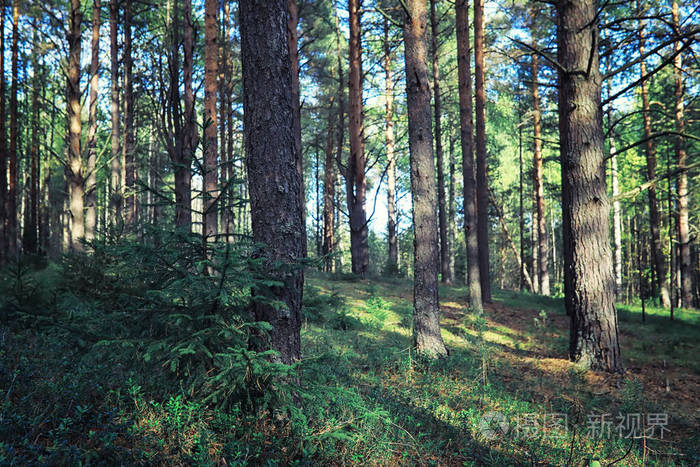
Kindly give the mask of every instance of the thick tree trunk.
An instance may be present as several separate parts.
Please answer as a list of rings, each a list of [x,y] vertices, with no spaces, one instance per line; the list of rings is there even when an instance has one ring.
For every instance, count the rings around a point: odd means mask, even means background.
[[[434,111],[435,147],[437,162],[438,215],[439,225],[440,253],[440,261],[441,283],[451,283],[452,277],[450,266],[451,246],[448,241],[447,228],[446,195],[444,171],[444,159],[442,141],[441,106],[439,80],[438,39],[438,20],[436,12],[436,0],[430,0],[431,46]]]
[[[605,183],[601,105],[601,80],[597,47],[596,0],[561,0],[557,5],[558,61],[566,71],[559,71],[561,149],[562,153],[562,199],[564,230],[566,305],[571,318],[570,337],[570,358],[584,366],[613,372],[622,371],[618,334],[617,315],[615,307],[615,288],[609,239],[609,204]]]
[[[395,192],[396,194],[396,165],[395,142],[393,115],[393,82],[391,66],[392,62],[389,39],[389,21],[384,17],[384,61],[385,83],[385,137],[387,164],[387,198],[388,220],[387,229],[388,237],[388,258],[386,268],[386,273],[393,275],[398,273],[398,246]]]
[[[96,138],[97,126],[97,105],[99,78],[99,39],[101,0],[93,0],[93,7],[91,49],[90,82],[89,127],[87,139],[87,170],[86,193],[86,240],[90,241],[94,240],[97,220],[97,174],[96,170],[97,158]]]
[[[477,212],[476,185],[474,169],[474,152],[472,104],[472,82],[471,78],[468,11],[468,0],[456,0],[456,30],[458,58],[459,101],[460,105],[460,130],[462,154],[463,189],[464,230],[465,237],[467,265],[467,283],[469,291],[469,302],[471,310],[481,310],[483,306],[482,301],[481,282],[479,264],[479,246],[477,230]]]
[[[6,234],[8,217],[6,214],[7,192],[7,170],[8,166],[7,139],[7,131],[5,123],[6,108],[5,93],[5,62],[4,58],[5,52],[5,35],[3,32],[0,36],[0,70],[3,70],[0,74],[0,117],[0,148],[0,265],[5,264],[7,257],[8,239]],[[6,7],[5,0],[0,0],[0,31],[4,31]]]
[[[666,267],[660,235],[660,215],[657,198],[656,185],[651,185],[648,191],[649,219],[655,275],[656,288],[660,293],[662,307],[670,307],[670,302],[668,288],[666,282]],[[649,106],[648,85],[647,80],[641,80],[642,107],[643,113],[644,135],[647,139],[645,147],[647,174],[647,180],[654,180],[656,176],[656,152],[652,136],[651,118]],[[642,57],[645,52],[644,44],[645,34],[643,27],[639,29],[639,53]],[[640,63],[640,71],[642,78],[647,74],[646,63],[643,58]]]
[[[533,134],[534,138],[533,179],[537,219],[537,247],[538,253],[537,258],[538,262],[539,292],[543,295],[550,296],[550,285],[548,269],[548,245],[544,196],[544,181],[542,151],[542,143],[540,103],[538,86],[537,82],[538,78],[538,58],[536,54],[532,54],[532,87],[533,109]]]
[[[71,250],[76,251],[83,251],[83,246],[81,242],[85,236],[84,211],[84,185],[85,181],[83,175],[81,147],[81,91],[80,86],[81,32],[82,14],[80,0],[71,0],[70,21],[68,36],[69,52],[67,74],[67,94],[66,98],[67,108],[69,143],[68,152],[69,188],[71,223]]]
[[[302,295],[304,277],[301,268],[293,267],[289,272],[271,268],[274,262],[291,263],[304,257],[305,233],[301,192],[301,179],[297,164],[300,156],[297,151],[294,117],[293,82],[287,30],[288,6],[285,0],[267,1],[253,0],[240,3],[241,50],[243,70],[243,84],[244,126],[254,241],[264,244],[261,255],[269,260],[269,274],[285,285],[269,290],[272,298],[281,301],[284,306],[278,307],[259,302],[255,305],[255,318],[260,321],[267,321],[273,326],[270,335],[272,348],[278,351],[282,362],[291,363],[301,358],[300,336]]]
[[[303,162],[301,133],[300,94],[299,71],[298,46],[298,33],[297,29],[299,21],[297,0],[288,0],[288,9],[289,13],[288,22],[289,50],[292,72],[292,90],[294,125],[295,144],[297,145],[296,153],[298,157],[297,164],[297,169],[300,175],[302,181],[301,186],[302,206],[305,211],[305,195]]]
[[[19,0],[14,0],[12,9],[13,15],[12,40],[11,51],[11,79],[10,102],[10,136],[9,159],[9,175],[6,206],[7,226],[6,232],[8,249],[8,255],[11,259],[17,255],[17,195],[16,191],[18,164],[18,159],[17,154],[19,133],[18,110],[18,58],[19,36]]]
[[[677,185],[678,209],[678,236],[679,250],[678,261],[680,272],[680,292],[681,305],[686,308],[692,308],[692,271],[690,251],[689,207],[688,176],[686,170],[679,174]],[[674,59],[674,78],[676,103],[675,104],[675,119],[676,129],[680,135],[685,133],[683,74],[682,54],[678,53]],[[678,136],[676,140],[676,160],[679,168],[685,168],[687,164],[687,156],[684,137]],[[680,35],[680,25],[678,3],[674,1],[672,7],[672,16],[675,34]],[[676,41],[674,45],[675,51],[679,52],[681,45],[680,41]]]
[[[348,191],[347,195],[349,204],[352,269],[353,273],[364,277],[368,271],[369,261],[368,229],[365,210],[366,185],[365,170],[366,160],[364,150],[364,129],[362,105],[363,101],[363,89],[361,47],[361,0],[348,0],[350,37],[349,46],[349,124],[350,154],[346,177]]]
[[[112,213],[112,221],[115,225],[121,222],[122,218],[123,192],[123,188],[121,180],[122,167],[121,160],[121,141],[119,87],[119,54],[118,35],[119,13],[119,0],[110,0],[110,53],[111,67],[110,71],[111,77],[111,150],[112,154],[111,169],[111,180],[112,192],[110,202],[110,206]]]
[[[485,125],[485,107],[486,101],[484,77],[484,49],[485,45],[484,24],[484,0],[474,0],[474,27],[475,85],[476,153],[476,175],[478,215],[477,227],[479,250],[479,264],[482,294],[482,301],[491,303],[491,296],[489,262],[489,227],[488,212],[489,208],[488,191],[488,180]]]
[[[211,240],[215,241],[218,231],[218,170],[217,155],[218,151],[217,140],[217,100],[218,84],[217,80],[218,66],[218,56],[219,48],[217,43],[218,9],[218,0],[205,0],[205,61],[204,132],[204,241]]]
[[[408,11],[404,26],[405,68],[409,133],[409,141],[414,232],[414,325],[413,336],[415,349],[420,352],[432,357],[444,356],[448,353],[441,335],[439,319],[438,282],[438,231],[436,223],[436,208],[435,167],[433,158],[430,90],[427,66],[427,45],[426,36],[427,16],[425,0],[407,0]]]
[[[124,73],[124,141],[122,157],[124,163],[125,187],[125,198],[126,220],[127,224],[133,224],[137,219],[135,142],[133,78],[132,35],[132,0],[125,0],[124,5],[124,49],[123,53]]]

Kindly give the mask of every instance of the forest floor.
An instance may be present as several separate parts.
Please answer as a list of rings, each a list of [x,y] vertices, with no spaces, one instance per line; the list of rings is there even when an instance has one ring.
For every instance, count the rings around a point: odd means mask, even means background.
[[[179,387],[163,388],[158,375],[144,370],[135,360],[116,361],[118,349],[102,351],[79,338],[66,340],[68,326],[82,326],[75,318],[89,302],[70,291],[70,310],[66,318],[44,317],[25,328],[0,328],[0,465],[46,464],[243,465],[585,465],[611,464],[624,465],[700,465],[700,312],[677,310],[674,322],[669,320],[668,311],[648,306],[644,324],[639,306],[619,305],[620,339],[626,373],[618,376],[583,370],[568,361],[568,323],[562,300],[508,291],[497,291],[481,316],[465,308],[465,287],[440,287],[443,337],[450,351],[449,357],[432,362],[416,356],[411,347],[412,283],[408,280],[361,280],[308,273],[305,294],[300,390],[288,414],[271,422],[264,409],[252,415],[241,404],[228,409],[216,409]]]

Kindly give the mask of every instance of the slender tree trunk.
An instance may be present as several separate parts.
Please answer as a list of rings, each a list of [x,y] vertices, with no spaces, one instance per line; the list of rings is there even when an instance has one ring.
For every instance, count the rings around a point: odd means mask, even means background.
[[[427,64],[427,44],[426,37],[427,15],[425,0],[407,0],[408,11],[404,26],[405,68],[409,133],[409,142],[414,234],[414,314],[413,335],[414,345],[417,351],[433,357],[446,356],[447,350],[442,339],[439,321],[438,279],[438,229],[436,223],[436,209],[435,166],[433,157],[430,91]]]
[[[482,298],[481,279],[479,265],[479,245],[477,229],[477,212],[476,183],[474,169],[474,149],[472,105],[472,82],[471,77],[468,8],[468,0],[456,0],[456,32],[458,56],[458,70],[460,117],[460,130],[462,154],[463,189],[464,231],[465,236],[467,267],[467,283],[469,291],[469,303],[472,310],[482,310]]]
[[[285,0],[268,1],[253,0],[240,3],[241,52],[243,69],[243,83],[244,127],[254,240],[265,245],[260,253],[268,260],[269,274],[285,285],[270,290],[272,298],[284,304],[280,307],[258,301],[255,307],[255,320],[270,322],[272,328],[270,334],[272,348],[279,352],[282,363],[293,363],[301,358],[300,336],[302,295],[304,278],[301,268],[293,267],[291,271],[272,268],[274,262],[290,263],[303,258],[306,240],[301,193],[301,179],[297,164],[299,159],[296,131],[299,127],[294,123],[293,76],[289,50],[289,39],[287,31],[288,6]]]
[[[338,100],[338,118],[336,138],[336,163],[338,166],[336,185],[341,186],[341,178],[343,175],[343,170],[341,164],[343,153],[343,149],[345,138],[345,86],[344,75],[342,65],[343,56],[341,48],[339,23],[338,23],[337,7],[334,3],[334,12],[337,66],[338,80],[337,98]],[[342,190],[335,190],[336,194],[334,215],[335,217],[335,225],[339,231],[334,246],[335,251],[343,251],[342,235],[340,223],[340,211]],[[334,271],[342,273],[343,269],[342,255],[337,255],[334,266]],[[349,174],[347,169],[344,174],[347,182]],[[351,191],[348,191],[348,197]]]
[[[526,269],[524,261],[525,254],[524,215],[524,185],[523,162],[523,152],[522,117],[519,105],[518,112],[519,116],[518,120],[519,152],[519,235],[520,247],[519,254],[521,259],[519,262],[520,267],[519,271],[520,277],[519,284],[519,288],[522,293],[525,287],[525,277]]]
[[[5,80],[5,33],[4,35],[6,8],[5,0],[0,0],[0,31],[4,31],[0,36],[0,72],[0,109],[0,265],[5,264],[7,257],[8,242],[7,233],[7,227],[8,217],[6,207],[8,197],[7,188],[8,181],[7,178],[8,159],[7,146],[7,131],[5,123],[6,108],[5,93],[6,89]]]
[[[228,65],[228,55],[230,45],[228,41],[228,27],[230,19],[230,7],[227,2],[221,2],[222,13],[220,18],[218,47],[219,51],[218,78],[219,108],[219,161],[220,167],[218,172],[220,192],[218,205],[221,218],[221,229],[225,235],[225,241],[229,243],[230,228],[229,209],[231,188],[229,184],[228,169],[229,162],[226,157],[227,139],[227,103],[229,98],[228,83],[230,72]]]
[[[534,139],[533,180],[536,204],[537,236],[539,288],[539,292],[543,295],[550,296],[550,288],[548,268],[548,253],[547,249],[548,245],[544,196],[544,175],[543,171],[541,121],[539,92],[537,83],[538,77],[538,58],[536,54],[532,54],[532,71],[533,127]]]
[[[474,27],[475,87],[476,149],[476,184],[478,221],[477,226],[479,250],[479,264],[482,294],[482,301],[491,303],[491,296],[489,262],[489,227],[488,212],[489,208],[488,193],[488,176],[486,146],[485,121],[485,107],[486,101],[484,77],[484,49],[485,45],[484,24],[484,0],[474,0]]]
[[[112,153],[111,170],[111,177],[112,193],[110,201],[110,205],[113,217],[112,221],[115,225],[122,221],[122,208],[123,202],[121,176],[122,169],[121,162],[121,141],[119,87],[119,54],[118,35],[119,13],[119,0],[110,0],[110,34],[111,84],[111,149]]]
[[[39,93],[41,72],[39,68],[38,58],[38,54],[35,50],[32,54],[32,67],[34,75],[32,82],[31,125],[30,171],[28,197],[28,201],[25,206],[25,211],[23,231],[23,249],[27,252],[35,254],[39,253],[39,246],[37,233],[39,218],[39,159],[40,155],[39,146],[39,122],[40,98]],[[34,29],[33,40],[34,44],[38,44],[37,29]]]
[[[124,49],[123,53],[124,75],[124,144],[122,148],[122,159],[124,166],[125,184],[124,182],[126,219],[127,224],[133,224],[137,219],[136,186],[135,162],[134,111],[133,79],[132,34],[132,0],[124,0]]]
[[[348,0],[350,37],[349,46],[349,122],[350,156],[347,170],[348,186],[348,200],[350,217],[352,272],[362,277],[368,272],[369,262],[368,229],[365,210],[366,185],[365,170],[366,160],[364,150],[364,129],[362,105],[363,101],[363,90],[361,44],[361,0]]]
[[[217,43],[218,7],[218,0],[205,0],[205,60],[204,135],[204,242],[210,239],[215,241],[218,233],[218,168],[217,155],[218,151],[217,142],[217,88],[218,56],[219,48]]]
[[[613,238],[614,256],[613,254],[616,291],[616,296],[620,300],[622,291],[622,239],[621,216],[621,202],[616,198],[619,193],[618,168],[615,141],[615,136],[609,128],[609,144],[611,167],[611,181],[613,201]],[[611,112],[608,108],[608,124],[611,125]]]
[[[450,124],[449,139],[449,174],[447,220],[447,235],[448,237],[447,244],[450,245],[449,267],[453,280],[456,281],[455,274],[455,259],[456,255],[455,242],[456,220],[455,197],[455,187],[456,165],[454,149],[455,143],[454,126]]]
[[[449,259],[451,255],[450,246],[448,241],[447,228],[446,197],[444,170],[444,159],[442,141],[441,106],[439,80],[438,39],[438,20],[436,12],[436,0],[430,0],[431,46],[434,111],[435,146],[437,165],[438,213],[440,248],[440,261],[441,283],[451,283],[452,277],[449,265]]]
[[[391,55],[389,39],[389,22],[387,18],[384,18],[384,61],[385,83],[385,138],[387,162],[387,198],[388,220],[387,230],[388,234],[388,262],[386,268],[386,272],[391,275],[397,274],[398,270],[398,241],[396,229],[396,203],[395,199],[396,187],[396,156],[394,148],[395,142],[393,116],[393,83],[391,65],[392,60]]]
[[[533,291],[533,286],[531,277],[524,263],[524,260],[521,254],[516,247],[505,221],[503,212],[501,208],[491,195],[491,202],[495,208],[502,228],[503,233],[509,245],[523,274],[523,279],[529,289]]]
[[[89,126],[87,141],[87,170],[86,193],[86,216],[85,220],[86,228],[86,240],[90,241],[94,240],[97,220],[97,175],[96,171],[97,157],[96,139],[97,127],[97,105],[99,78],[99,39],[101,0],[93,0],[93,7],[91,50],[90,83]]]
[[[191,231],[192,224],[191,191],[191,166],[197,144],[194,95],[192,82],[193,76],[194,29],[191,0],[184,0],[183,6],[184,30],[183,41],[184,57],[183,64],[184,78],[183,82],[184,94],[184,122],[182,152],[176,165],[175,174],[175,185],[176,209],[175,222],[178,227]],[[173,105],[179,105],[179,102],[173,102]]]
[[[326,140],[324,166],[323,197],[323,235],[322,254],[325,258],[324,261],[324,270],[331,273],[333,269],[333,259],[330,255],[334,252],[334,244],[335,224],[334,220],[335,180],[335,167],[334,124],[336,117],[332,98],[328,111],[328,124]]]
[[[18,111],[18,58],[19,36],[19,0],[14,0],[12,9],[13,15],[13,20],[11,54],[11,79],[10,102],[10,137],[9,160],[9,175],[6,206],[7,224],[6,232],[8,245],[8,255],[12,258],[17,255],[17,207],[16,203],[17,197],[16,189],[18,165],[17,150],[19,134]]]
[[[69,141],[68,156],[70,208],[71,220],[70,228],[71,232],[71,250],[76,251],[83,251],[83,246],[81,242],[85,236],[84,211],[84,186],[85,182],[83,174],[81,146],[81,91],[80,87],[81,33],[82,14],[80,0],[71,0],[70,23],[68,34],[69,53],[67,75],[67,108]]]
[[[538,235],[539,231],[537,219],[537,201],[536,190],[533,189],[532,194],[531,228],[530,232],[531,236],[530,238],[531,248],[531,264],[533,287],[533,293],[540,294],[539,267],[539,262]]]
[[[609,239],[609,204],[605,183],[601,105],[601,79],[597,46],[596,0],[561,0],[557,5],[558,61],[567,72],[559,72],[562,187],[562,199],[564,230],[566,305],[571,317],[570,358],[584,366],[613,372],[622,371],[618,334],[617,315],[615,307],[615,287]]]
[[[679,253],[678,260],[680,271],[680,291],[681,305],[686,308],[692,308],[692,270],[690,252],[689,206],[688,178],[687,171],[683,171],[679,175],[677,183],[678,209],[678,233]],[[682,55],[678,52],[674,59],[675,107],[675,119],[676,129],[680,135],[685,133],[683,73]],[[687,164],[687,156],[684,137],[678,136],[676,140],[676,159],[679,168],[685,168]],[[680,26],[678,2],[674,1],[672,7],[672,16],[675,34],[680,35]],[[674,51],[679,52],[681,45],[680,41],[676,41],[674,45]]]

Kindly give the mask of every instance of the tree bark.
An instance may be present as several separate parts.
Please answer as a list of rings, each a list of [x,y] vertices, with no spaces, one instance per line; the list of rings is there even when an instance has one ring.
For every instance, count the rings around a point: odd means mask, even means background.
[[[8,248],[8,255],[11,259],[17,255],[17,195],[16,190],[18,165],[17,150],[19,134],[18,111],[18,58],[19,36],[19,0],[14,0],[12,10],[13,20],[11,54],[11,79],[10,102],[10,136],[9,159],[9,175],[6,206],[7,226],[6,232]]]
[[[558,61],[566,71],[559,71],[562,190],[564,233],[566,306],[571,317],[570,336],[570,358],[583,366],[613,372],[622,371],[615,304],[615,288],[609,239],[609,200],[606,194],[601,109],[601,79],[597,46],[596,0],[560,0],[557,5],[557,17]]]
[[[292,93],[295,131],[294,129],[295,141],[297,147],[296,154],[298,155],[297,168],[302,181],[301,186],[302,206],[305,211],[305,198],[304,175],[302,150],[301,129],[299,67],[298,50],[298,33],[297,29],[299,21],[297,0],[288,0],[288,6],[289,14],[288,23],[289,51],[292,70]]]
[[[101,0],[93,0],[93,7],[91,49],[90,82],[89,127],[87,139],[87,170],[86,193],[86,216],[85,220],[86,228],[86,240],[90,241],[94,240],[97,220],[97,175],[96,171],[97,157],[96,141],[97,125],[97,105],[99,78],[99,39]]]
[[[5,123],[6,108],[5,93],[6,89],[5,80],[5,62],[4,58],[5,52],[5,35],[3,32],[0,36],[0,69],[3,73],[0,73],[0,265],[6,264],[8,247],[7,228],[8,217],[6,207],[8,198],[7,187],[8,182],[7,175],[8,162],[7,141],[7,131]],[[5,0],[0,0],[0,31],[4,31],[6,7]]]
[[[389,21],[384,17],[384,61],[385,83],[385,137],[387,164],[387,198],[388,220],[387,228],[388,236],[388,261],[386,267],[386,273],[390,275],[394,275],[398,273],[398,244],[396,218],[396,203],[395,199],[396,187],[396,165],[395,142],[393,115],[393,82],[391,66],[392,60],[389,39]]]
[[[111,169],[111,178],[112,192],[110,201],[110,205],[113,217],[112,221],[114,225],[120,223],[122,219],[123,193],[123,188],[121,180],[122,167],[121,162],[121,132],[119,92],[119,52],[118,35],[119,13],[119,0],[110,0],[110,53],[111,67],[110,71],[111,77],[111,150],[112,154]]]
[[[435,167],[433,158],[430,92],[427,64],[427,43],[426,39],[427,19],[425,0],[407,0],[408,10],[404,25],[405,68],[409,133],[409,142],[414,234],[414,323],[413,337],[415,349],[420,352],[432,357],[446,356],[447,350],[442,339],[439,321],[438,279],[438,231],[436,223],[436,208]]]
[[[84,182],[81,148],[81,91],[80,87],[81,33],[82,14],[80,0],[71,0],[70,21],[68,36],[69,52],[67,74],[67,94],[66,98],[67,108],[69,143],[68,151],[69,199],[71,221],[70,225],[71,235],[71,250],[78,252],[83,251],[83,246],[81,242],[85,236],[84,211]]]
[[[325,257],[324,262],[324,270],[331,273],[333,269],[333,259],[331,256],[334,250],[335,218],[334,220],[335,184],[335,170],[334,123],[337,119],[333,103],[334,99],[331,99],[328,111],[328,124],[326,140],[324,166],[323,197],[323,234],[322,255]]]
[[[349,126],[350,154],[346,176],[347,192],[350,221],[352,272],[362,277],[368,272],[369,262],[368,229],[365,210],[366,185],[365,170],[366,160],[364,150],[363,98],[361,39],[361,0],[348,0],[350,37],[349,46]]]
[[[125,185],[125,198],[126,220],[127,224],[133,224],[137,219],[136,184],[136,177],[134,111],[133,75],[132,38],[132,0],[125,0],[124,5],[124,49],[123,53],[124,75],[124,141],[122,159],[124,163]]]
[[[272,348],[280,352],[280,360],[285,363],[291,363],[301,358],[300,334],[302,294],[304,278],[302,269],[292,264],[304,256],[304,246],[306,239],[300,186],[302,182],[297,165],[299,157],[295,134],[292,67],[289,52],[289,38],[287,32],[289,10],[286,0],[264,1],[252,0],[240,3],[241,52],[243,69],[243,84],[244,126],[253,233],[254,240],[263,244],[261,255],[268,260],[269,274],[285,285],[269,289],[269,295],[283,304],[280,308],[259,301],[255,307],[255,318],[260,321],[267,321],[273,326],[270,335]],[[272,267],[274,262],[286,264],[287,272]]]
[[[474,38],[475,44],[474,48],[475,64],[475,107],[476,129],[476,162],[477,208],[478,218],[477,227],[479,250],[479,264],[482,294],[482,301],[491,303],[491,293],[489,263],[489,227],[488,212],[489,208],[488,191],[488,176],[486,146],[485,121],[485,105],[486,101],[484,77],[484,49],[485,45],[484,26],[484,0],[474,0]]]
[[[217,156],[218,152],[217,139],[217,100],[218,84],[217,80],[219,47],[217,35],[218,17],[218,0],[205,0],[205,59],[204,134],[204,232],[204,243],[208,240],[215,240],[218,233],[218,205],[217,201],[218,195],[218,167]]]
[[[612,155],[611,159],[611,181],[613,200],[613,224],[614,270],[616,289],[616,294],[619,300],[622,289],[622,239],[621,216],[621,202],[614,198],[619,195],[618,169],[617,158],[615,154],[615,146],[614,135],[611,133],[609,137],[609,148]],[[607,118],[610,122],[610,113]]]
[[[444,171],[444,158],[442,142],[441,108],[439,68],[438,29],[438,20],[436,12],[436,0],[430,0],[431,46],[434,110],[435,146],[437,165],[438,213],[440,248],[440,261],[441,283],[452,283],[452,275],[450,267],[451,246],[448,241],[447,228],[446,195]]]
[[[477,214],[476,183],[474,171],[474,150],[472,104],[472,83],[470,67],[470,46],[469,41],[468,0],[457,0],[455,5],[456,13],[456,31],[458,58],[458,71],[460,114],[460,130],[462,154],[463,189],[464,231],[465,236],[467,265],[467,283],[469,291],[469,302],[471,310],[481,310],[483,306],[479,261],[479,244],[477,230]]]
[[[678,209],[678,234],[679,252],[677,261],[680,269],[680,291],[681,307],[692,308],[692,270],[690,252],[689,205],[688,180],[687,171],[683,171],[679,175],[677,183]],[[687,156],[684,137],[680,136],[685,133],[683,73],[682,53],[677,53],[674,59],[674,78],[675,90],[674,94],[676,99],[674,116],[677,130],[680,135],[676,138],[676,159],[678,167],[682,169],[687,166]],[[680,25],[678,3],[674,1],[672,7],[672,17],[675,35],[680,35]],[[675,41],[674,46],[674,51],[679,52],[682,45],[680,41]]]
[[[536,54],[532,54],[532,87],[533,109],[533,133],[534,139],[533,180],[535,197],[537,226],[537,235],[539,291],[542,295],[550,296],[550,285],[548,269],[548,245],[544,196],[544,181],[542,151],[542,141],[540,103],[538,85],[538,58]]]
[[[655,275],[656,289],[660,291],[661,305],[666,308],[670,306],[670,301],[668,289],[666,282],[666,267],[660,235],[660,216],[655,185],[651,186],[648,191],[649,219]],[[644,78],[641,82],[641,87],[644,133],[646,140],[645,148],[647,175],[648,180],[656,179],[656,151],[652,137],[651,119],[649,109],[648,83]],[[642,24],[640,24],[639,35],[639,56],[644,56],[645,31]],[[640,71],[642,78],[647,74],[646,63],[643,58],[640,63]]]
[[[39,94],[41,73],[37,57],[39,49],[34,49],[31,60],[33,72],[32,89],[31,122],[30,169],[28,197],[28,201],[25,205],[25,211],[22,241],[24,251],[34,254],[39,254],[38,232],[39,212],[39,159],[40,155],[39,144],[39,124],[40,98]],[[35,27],[33,35],[33,40],[34,44],[38,45],[37,31]]]

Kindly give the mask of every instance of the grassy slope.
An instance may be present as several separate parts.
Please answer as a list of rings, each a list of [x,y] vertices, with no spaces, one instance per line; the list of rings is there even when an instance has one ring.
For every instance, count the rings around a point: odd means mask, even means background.
[[[326,310],[322,324],[307,323],[303,330],[304,356],[308,359],[335,360],[343,376],[335,384],[357,388],[362,397],[389,412],[395,425],[381,453],[384,462],[399,462],[406,459],[422,463],[464,464],[542,463],[549,464],[582,463],[592,459],[612,461],[629,454],[618,464],[639,465],[644,455],[646,462],[697,464],[698,398],[700,394],[700,314],[688,311],[677,313],[675,322],[669,322],[666,310],[647,309],[646,325],[642,325],[639,307],[619,306],[622,353],[628,370],[624,377],[579,370],[568,361],[568,323],[561,300],[503,291],[496,292],[494,302],[485,310],[485,323],[475,318],[464,306],[465,288],[441,287],[443,336],[452,353],[448,360],[434,364],[416,361],[411,352],[411,285],[409,281],[374,282],[344,282],[319,276],[308,278],[309,285],[320,293],[339,295],[348,306],[343,310]],[[589,439],[587,433],[588,413],[669,413],[669,425],[663,441],[619,439],[614,433],[610,440]],[[480,423],[483,413],[499,410],[510,421],[534,412],[543,418],[547,413],[566,413],[570,426],[567,431],[547,430],[544,436],[518,437],[511,434],[484,440]],[[642,443],[651,448],[643,455]]]

